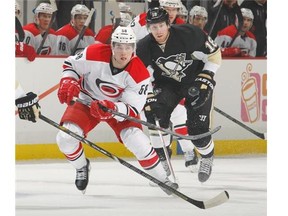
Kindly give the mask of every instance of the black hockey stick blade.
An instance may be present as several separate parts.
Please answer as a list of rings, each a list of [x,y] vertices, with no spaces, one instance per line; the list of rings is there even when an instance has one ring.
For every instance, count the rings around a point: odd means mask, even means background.
[[[71,136],[79,141],[84,143],[88,145],[99,152],[116,161],[137,173],[142,176],[153,182],[159,186],[168,190],[177,196],[199,208],[204,209],[215,207],[224,203],[229,199],[229,195],[227,191],[223,191],[218,195],[217,196],[205,201],[201,201],[193,199],[178,191],[162,182],[156,178],[139,169],[131,164],[120,158],[114,155],[85,138],[77,134],[62,126],[50,119],[41,114],[39,116],[40,119],[49,124],[62,131]]]
[[[266,135],[267,134],[258,132],[244,124],[231,116],[218,108],[214,106],[214,110],[230,120],[235,123],[242,127],[253,134],[260,138],[264,140],[266,140]]]
[[[158,130],[177,137],[188,140],[197,140],[205,137],[210,136],[215,133],[221,129],[221,126],[218,126],[210,131],[201,134],[193,135],[185,135],[179,134],[173,131],[153,124],[142,120],[141,119],[132,117],[122,113],[118,112],[114,110],[109,109],[106,107],[100,104],[100,108],[107,112],[109,112],[113,114],[121,117],[127,120],[139,123],[152,129]],[[90,106],[90,103],[88,103],[80,98],[74,97],[72,102],[75,101],[79,102],[85,105]]]

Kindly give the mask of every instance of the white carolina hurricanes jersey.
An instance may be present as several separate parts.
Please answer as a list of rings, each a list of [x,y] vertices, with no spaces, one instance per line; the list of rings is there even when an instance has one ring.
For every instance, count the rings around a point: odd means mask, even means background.
[[[89,102],[92,100],[109,100],[115,102],[119,112],[132,116],[138,115],[143,108],[146,101],[147,92],[150,76],[148,71],[140,59],[136,56],[134,56],[125,68],[121,70],[112,67],[110,63],[112,53],[110,45],[100,44],[93,44],[84,49],[83,52],[73,56],[69,56],[64,62],[63,67],[63,77],[72,77],[78,80],[80,79],[81,89],[79,97]]]
[[[138,15],[132,20],[132,21],[129,26],[132,28],[136,36],[136,40],[138,41],[143,38],[147,35],[149,34],[149,33],[146,26],[146,13],[142,13]]]
[[[25,33],[25,38],[23,42],[30,45],[37,51],[42,41],[43,37],[40,32],[35,23],[30,23],[23,27],[23,29]],[[57,38],[55,32],[55,30],[51,29],[50,28],[49,33],[41,50],[39,54],[42,55],[56,55],[57,53],[57,43],[56,45]]]
[[[71,24],[68,24],[56,31],[57,37],[57,43],[58,55],[71,55],[79,36],[79,33],[75,30]],[[80,40],[75,53],[81,52],[84,48],[91,44],[95,43],[93,31],[91,29],[87,28],[84,34],[82,39]]]
[[[249,31],[247,32],[246,32],[244,36],[238,35],[230,46],[233,47],[238,47],[242,50],[240,51],[247,53],[249,56],[254,57],[256,56],[256,52],[257,44],[256,39],[253,33]],[[237,29],[235,25],[231,25],[218,32],[217,36],[214,41],[221,47],[224,48],[228,46],[231,42],[234,37],[237,33]]]

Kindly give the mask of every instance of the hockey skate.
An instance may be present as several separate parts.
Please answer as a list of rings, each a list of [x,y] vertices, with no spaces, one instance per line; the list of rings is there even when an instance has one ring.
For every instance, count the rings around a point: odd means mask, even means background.
[[[78,190],[82,191],[83,194],[85,194],[87,185],[88,185],[89,179],[89,173],[91,168],[90,163],[91,162],[87,159],[86,158],[87,162],[86,166],[85,166],[81,168],[76,170],[76,177],[75,184]]]
[[[212,172],[213,160],[213,156],[209,158],[202,158],[200,162],[200,165],[198,173],[198,180],[203,183],[204,182],[206,182],[209,178]]]
[[[165,182],[164,183],[169,186],[176,190],[180,187],[179,186],[178,184],[171,181],[170,181],[168,177],[167,177]],[[165,188],[160,187],[167,195],[171,195],[172,193],[172,192]]]
[[[190,169],[189,170],[193,173],[196,173],[198,170],[198,157],[196,152],[194,148],[192,151],[190,151],[184,152],[185,164],[186,167]]]

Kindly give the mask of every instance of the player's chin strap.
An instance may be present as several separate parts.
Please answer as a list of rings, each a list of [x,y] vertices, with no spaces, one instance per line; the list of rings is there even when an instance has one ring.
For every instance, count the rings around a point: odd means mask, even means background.
[[[164,188],[168,190],[180,198],[201,209],[205,209],[214,207],[226,202],[229,198],[229,195],[227,191],[222,191],[221,193],[214,197],[210,199],[205,201],[201,201],[193,199],[178,191],[162,182],[156,178],[139,169],[131,164],[120,158],[114,155],[102,148],[92,142],[77,134],[62,126],[41,114],[40,114],[39,118],[49,124],[62,131],[76,139],[88,145],[99,152],[116,161],[137,173],[158,185],[160,187]]]
[[[100,104],[99,103],[100,108],[107,112],[109,112],[113,114],[121,117],[127,120],[142,124],[143,125],[155,130],[158,130],[177,137],[188,140],[197,140],[205,137],[210,136],[215,133],[221,129],[221,126],[218,126],[212,130],[201,134],[194,135],[190,135],[186,136],[186,135],[179,134],[171,130],[167,129],[161,127],[148,122],[142,120],[137,118],[132,117],[128,115],[118,112],[114,110],[109,109],[106,107]],[[86,101],[76,97],[74,97],[72,103],[74,102],[78,102],[88,106],[90,106],[90,103],[86,102]]]

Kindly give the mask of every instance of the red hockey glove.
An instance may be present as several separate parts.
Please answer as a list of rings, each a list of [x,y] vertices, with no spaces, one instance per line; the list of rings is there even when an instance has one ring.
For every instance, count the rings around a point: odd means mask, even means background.
[[[15,48],[16,56],[23,57],[28,57],[26,58],[30,61],[34,61],[37,54],[36,55],[35,49],[31,46],[22,42],[19,42],[15,44]]]
[[[237,47],[228,47],[226,48],[222,48],[221,51],[223,57],[233,57],[240,56],[241,54],[241,49]]]
[[[116,105],[112,102],[107,100],[97,101],[96,100],[92,102],[90,108],[90,112],[92,116],[101,120],[105,120],[110,119],[114,117],[114,114],[110,113],[107,109],[107,108],[112,110],[117,111],[117,109]]]
[[[78,97],[78,96],[80,92],[80,86],[76,79],[68,77],[64,78],[62,78],[60,82],[60,86],[58,90],[58,97],[61,104],[66,103],[69,105],[73,98],[74,97]]]

